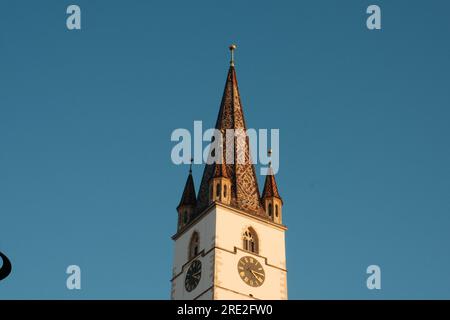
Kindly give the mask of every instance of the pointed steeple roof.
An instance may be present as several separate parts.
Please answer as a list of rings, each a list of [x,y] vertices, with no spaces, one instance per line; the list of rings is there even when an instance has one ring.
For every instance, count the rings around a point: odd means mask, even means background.
[[[177,210],[180,206],[185,205],[189,205],[195,207],[197,202],[196,199],[196,195],[194,183],[192,173],[192,169],[190,169],[189,173],[184,189],[180,202],[177,208]]]
[[[255,170],[250,157],[249,142],[248,138],[241,143],[235,139],[234,148],[234,163],[225,163],[231,182],[231,205],[237,208],[251,213],[260,214],[261,210],[259,198],[260,196]],[[215,128],[221,131],[223,147],[222,145],[223,159],[226,159],[226,129],[240,129],[246,132],[246,127],[234,64],[234,57],[232,57],[226,80],[225,86],[218,116]],[[209,191],[209,181],[214,174],[216,168],[215,164],[207,164],[206,163],[198,195],[198,211],[202,211],[208,205]],[[237,47],[229,46],[232,52]],[[243,163],[238,163],[238,159],[244,159]]]
[[[269,170],[268,174],[266,176],[264,187],[262,195],[262,199],[270,197],[275,197],[281,199],[278,190],[274,174],[273,173],[272,167],[270,167]]]

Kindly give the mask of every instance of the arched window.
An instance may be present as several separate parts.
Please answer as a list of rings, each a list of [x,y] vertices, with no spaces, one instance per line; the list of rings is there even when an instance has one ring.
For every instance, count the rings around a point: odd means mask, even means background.
[[[198,255],[199,251],[199,236],[198,232],[194,232],[191,237],[190,243],[189,246],[189,259],[191,259]]]
[[[259,249],[258,248],[258,240],[257,235],[253,228],[250,227],[244,232],[243,237],[243,249],[254,253],[258,254]]]
[[[227,185],[224,185],[224,198],[228,197],[227,196]]]
[[[278,209],[278,204],[275,204],[275,215],[277,218],[279,214]]]
[[[218,182],[216,185],[216,198],[219,198],[220,196],[221,190],[220,186],[221,186]]]
[[[184,211],[183,216],[183,222],[184,224],[187,223],[188,218],[188,214],[187,211]]]
[[[268,213],[271,218],[273,214],[273,204],[271,203],[269,203],[268,210],[269,212]]]

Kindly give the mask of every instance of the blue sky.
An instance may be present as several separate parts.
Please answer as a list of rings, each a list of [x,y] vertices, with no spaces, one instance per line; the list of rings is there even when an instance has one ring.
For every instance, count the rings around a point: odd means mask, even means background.
[[[284,222],[288,225],[287,242],[288,286],[290,299],[337,299],[450,298],[450,195],[449,107],[450,35],[449,5],[448,1],[223,1],[26,1],[0,1],[0,248],[13,262],[13,273],[0,284],[0,298],[121,299],[168,299],[173,256],[171,236],[176,230],[176,209],[189,167],[172,165],[170,133],[177,128],[192,128],[194,120],[203,120],[206,126],[212,126],[216,119],[229,61],[227,45],[237,42],[236,67],[248,127],[280,129],[280,169],[276,179],[284,202]],[[67,5],[77,3],[82,9],[82,31],[67,31],[65,23]],[[82,267],[82,291],[67,291],[65,268],[72,263]],[[367,5],[378,4],[382,11],[382,31],[368,31],[365,25]],[[382,267],[382,289],[371,291],[366,288],[366,268],[373,263]],[[203,168],[198,164],[193,168],[197,188]]]

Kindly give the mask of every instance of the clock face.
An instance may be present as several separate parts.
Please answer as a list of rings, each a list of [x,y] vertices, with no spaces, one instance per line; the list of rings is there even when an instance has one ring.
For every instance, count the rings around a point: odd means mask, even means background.
[[[261,286],[264,282],[265,278],[265,273],[263,268],[259,261],[254,258],[250,256],[244,256],[239,260],[238,265],[238,272],[242,280],[248,285],[253,287],[257,287]]]
[[[186,274],[185,281],[185,287],[188,292],[190,292],[196,288],[201,278],[201,262],[198,260],[194,260],[196,261],[193,261],[188,270]]]

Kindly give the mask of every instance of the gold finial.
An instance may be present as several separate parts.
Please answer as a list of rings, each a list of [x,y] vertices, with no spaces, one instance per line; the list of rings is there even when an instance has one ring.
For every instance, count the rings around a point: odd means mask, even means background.
[[[190,168],[189,172],[191,175],[192,171],[192,164],[194,159],[192,157],[190,160]]]
[[[234,51],[237,47],[237,45],[233,44],[232,43],[229,47],[229,49],[231,53],[231,58],[230,65],[233,66],[234,66]]]

